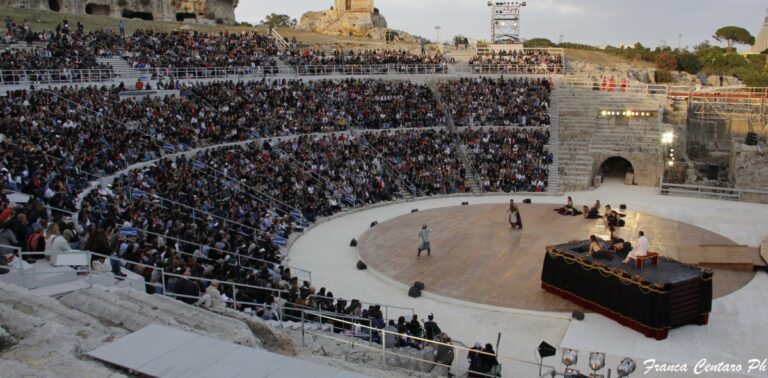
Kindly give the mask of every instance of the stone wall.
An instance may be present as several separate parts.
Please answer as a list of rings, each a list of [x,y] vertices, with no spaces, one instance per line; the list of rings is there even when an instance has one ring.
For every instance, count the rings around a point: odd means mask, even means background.
[[[559,110],[559,145],[560,177],[566,191],[587,189],[591,186],[603,163],[610,158],[619,157],[629,161],[634,171],[634,184],[646,186],[654,186],[658,184],[664,171],[664,150],[660,141],[662,133],[674,129],[674,125],[663,123],[662,115],[666,99],[635,94],[614,92],[610,93],[563,85],[558,88]],[[620,116],[616,117],[600,117],[601,110],[629,110],[654,112],[655,116],[628,118]]]
[[[231,24],[235,22],[234,10],[238,4],[239,0],[0,0],[0,5],[17,8],[26,8],[57,11],[58,12],[85,15],[108,15],[112,17],[140,18],[158,21],[175,21],[190,18]]]

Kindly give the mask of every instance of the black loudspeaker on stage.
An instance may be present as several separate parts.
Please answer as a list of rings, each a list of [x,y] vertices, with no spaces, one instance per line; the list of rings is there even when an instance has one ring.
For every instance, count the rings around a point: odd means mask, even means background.
[[[528,198],[529,199],[524,199],[523,202],[525,204],[531,204],[532,202],[532,200]]]
[[[415,298],[417,298],[421,296],[421,290],[415,287],[411,287],[408,292],[408,296]]]
[[[576,320],[581,321],[584,319],[585,315],[583,312],[577,311],[573,311],[572,314],[572,318]]]
[[[411,213],[415,213],[419,211],[419,209],[417,208],[415,208],[411,210]]]
[[[370,225],[371,228],[377,225],[378,223],[377,221],[373,221]]]
[[[423,290],[425,289],[425,285],[424,283],[419,281],[415,281],[415,284],[414,282],[413,287],[420,289],[418,290]]]
[[[466,206],[469,205],[469,202],[466,201],[461,203],[462,206]]]
[[[620,210],[625,210],[627,209],[627,205],[625,204],[621,204],[620,206]]]
[[[367,266],[363,261],[359,260],[356,265],[358,270],[363,270],[367,269]]]
[[[350,243],[350,247],[356,247],[358,244],[357,240],[353,238]]]

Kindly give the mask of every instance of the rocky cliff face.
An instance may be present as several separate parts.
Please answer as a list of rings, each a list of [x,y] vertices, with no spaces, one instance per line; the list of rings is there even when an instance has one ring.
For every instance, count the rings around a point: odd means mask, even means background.
[[[235,23],[234,9],[237,7],[239,0],[0,0],[0,5],[9,7],[39,9],[67,13],[85,15],[100,15],[116,17],[139,18],[147,20],[168,21],[181,21],[191,19],[206,22]]]
[[[386,31],[387,25],[386,19],[381,15],[376,13],[356,12],[347,12],[339,16],[335,10],[328,10],[326,11],[315,11],[305,13],[302,17],[298,27],[301,30],[314,32],[327,35],[338,36],[351,36],[376,38],[380,35],[383,36]]]

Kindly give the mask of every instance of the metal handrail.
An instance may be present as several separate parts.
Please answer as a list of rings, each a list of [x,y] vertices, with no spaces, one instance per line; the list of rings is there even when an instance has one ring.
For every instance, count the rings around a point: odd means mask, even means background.
[[[676,184],[664,182],[662,177],[659,188],[660,195],[693,195],[702,198],[717,199],[732,200],[750,202],[764,203],[768,202],[768,191],[749,189],[698,185],[682,184]],[[764,196],[765,199],[761,200],[746,198],[743,195],[745,194],[754,194],[760,196]]]
[[[36,83],[51,84],[82,83],[91,82],[103,82],[113,80],[118,76],[112,68],[95,68],[93,69],[50,69],[14,70],[0,69],[0,85],[23,85]]]
[[[396,306],[392,305],[384,305],[368,302],[358,300],[359,304],[368,306],[375,305],[382,307],[384,310],[384,317],[388,319],[390,318],[388,315],[388,309],[390,308],[398,310],[405,310],[406,312],[410,312],[411,317],[415,314],[415,310],[413,308]],[[342,298],[336,298],[312,294],[307,297],[310,298],[319,298],[325,300],[336,300]]]

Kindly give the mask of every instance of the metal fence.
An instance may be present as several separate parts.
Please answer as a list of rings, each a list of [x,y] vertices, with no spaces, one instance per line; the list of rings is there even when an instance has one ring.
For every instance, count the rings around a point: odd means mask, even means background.
[[[768,203],[768,191],[709,186],[678,184],[667,183],[662,180],[660,184],[660,195],[683,196],[708,199],[726,200],[746,202],[763,203]]]
[[[0,70],[0,85],[26,85],[49,84],[70,84],[92,82],[106,82],[114,80],[117,76],[113,69],[66,69],[44,70]]]

